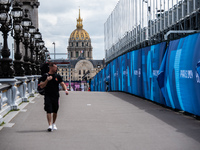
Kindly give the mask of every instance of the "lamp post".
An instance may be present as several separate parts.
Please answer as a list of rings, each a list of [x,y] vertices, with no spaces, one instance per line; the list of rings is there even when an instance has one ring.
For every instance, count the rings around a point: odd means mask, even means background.
[[[23,62],[21,61],[22,55],[20,52],[20,45],[21,37],[20,35],[22,31],[21,20],[22,20],[23,12],[18,3],[16,2],[13,6],[12,12],[13,22],[13,29],[14,35],[12,34],[15,40],[16,46],[15,58],[14,62],[15,76],[23,76],[25,75],[25,71],[23,67]]]
[[[71,53],[69,51],[68,55],[69,61],[69,91],[71,91]]]
[[[42,47],[39,53],[40,59],[40,67],[45,61],[45,50],[44,52],[45,47],[44,45],[43,49]]]
[[[36,29],[36,32],[34,33],[35,43],[35,48],[36,46],[35,53],[36,51],[35,60],[37,73],[35,74],[40,75],[40,71],[39,60],[38,56],[39,50],[39,40],[41,37],[41,32],[40,34],[39,29]]]
[[[56,57],[55,54],[56,56],[55,51],[55,42],[51,43],[54,45],[54,59],[55,61]]]
[[[45,63],[47,59],[47,55],[48,51],[46,47],[44,46],[42,50],[42,60],[41,58],[43,64],[44,63]]]
[[[44,41],[40,38],[36,40],[36,63],[37,73],[38,75],[41,74],[40,66],[40,62],[39,57],[40,59],[41,50],[44,46]]]
[[[0,25],[1,23],[0,29],[3,34],[3,41],[4,39],[3,47],[1,51],[2,57],[2,59],[0,59],[0,78],[13,78],[14,76],[14,71],[12,63],[12,59],[9,58],[10,54],[10,50],[9,50],[7,41],[8,35],[9,30],[10,32],[11,26],[11,18],[9,12],[8,14],[11,4],[11,0],[0,0]]]
[[[22,19],[22,23],[21,23],[23,27],[23,42],[25,49],[24,64],[25,71],[25,75],[30,75],[32,74],[31,63],[29,61],[28,52],[29,44],[30,36],[29,29],[29,25],[30,27],[32,23],[31,21],[28,17],[28,10],[25,10],[24,18]]]
[[[41,38],[39,41],[39,47],[40,51],[39,52],[40,56],[39,54],[40,58],[40,64],[44,63],[44,59],[46,58],[43,57],[44,51],[43,50],[45,49],[42,49],[46,47],[44,46],[45,44],[43,40]]]
[[[31,58],[30,59],[32,71],[32,75],[36,75],[37,73],[35,61],[33,56],[34,56],[35,42],[34,34],[36,31],[35,27],[31,25],[30,27],[29,25],[29,32],[31,36],[30,37],[30,46]]]

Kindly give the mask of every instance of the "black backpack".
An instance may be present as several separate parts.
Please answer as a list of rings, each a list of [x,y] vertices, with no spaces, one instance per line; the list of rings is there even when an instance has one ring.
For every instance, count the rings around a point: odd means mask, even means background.
[[[38,84],[37,89],[38,93],[42,95],[45,95],[45,88],[41,88],[40,86],[41,78],[42,78],[41,76],[38,80]],[[48,73],[44,73],[47,75],[48,75]]]

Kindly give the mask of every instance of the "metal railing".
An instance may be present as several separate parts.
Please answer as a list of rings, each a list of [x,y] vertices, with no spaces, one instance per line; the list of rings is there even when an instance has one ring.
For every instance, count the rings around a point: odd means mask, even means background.
[[[172,40],[174,39],[183,37],[190,33],[190,30],[196,30],[197,32],[200,28],[200,0],[138,0],[120,0],[108,18],[104,25],[104,36],[106,64],[107,63],[126,52],[148,46],[165,41],[164,35],[172,30],[179,31],[185,30],[183,31],[189,30],[188,32],[178,32],[170,34],[168,40]]]

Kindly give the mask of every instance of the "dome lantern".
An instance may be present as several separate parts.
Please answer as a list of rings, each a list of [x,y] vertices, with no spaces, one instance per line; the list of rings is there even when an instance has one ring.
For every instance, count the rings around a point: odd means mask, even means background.
[[[81,19],[80,14],[80,8],[79,11],[79,18],[77,20],[77,27],[76,25],[77,29],[82,29],[83,28],[83,24],[82,23],[83,19]]]
[[[71,34],[69,40],[71,41],[75,41],[73,40],[78,41],[78,40],[81,41],[90,41],[90,37],[88,33],[83,29],[83,24],[82,23],[83,19],[81,19],[80,12],[80,8],[79,11],[79,18],[77,20],[77,25],[75,26],[78,28],[74,30]]]

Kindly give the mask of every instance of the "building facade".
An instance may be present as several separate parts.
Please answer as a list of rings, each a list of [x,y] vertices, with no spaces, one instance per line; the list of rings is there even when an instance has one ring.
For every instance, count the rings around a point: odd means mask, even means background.
[[[68,50],[70,64],[66,66],[60,65],[58,65],[58,73],[62,76],[64,81],[69,81],[71,78],[71,81],[82,81],[87,79],[88,80],[96,75],[99,71],[105,67],[105,60],[93,60],[93,56],[92,52],[93,50],[90,36],[89,35],[83,28],[83,24],[82,23],[83,19],[81,19],[80,12],[80,8],[79,10],[79,16],[77,20],[77,23],[76,28],[71,34],[68,42],[68,46],[67,50]]]

